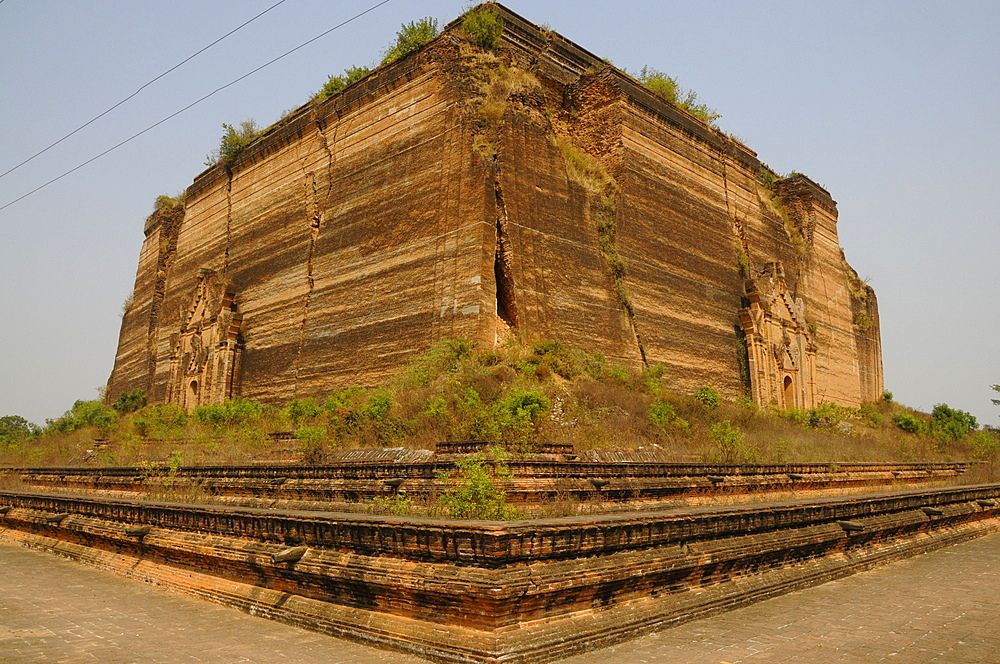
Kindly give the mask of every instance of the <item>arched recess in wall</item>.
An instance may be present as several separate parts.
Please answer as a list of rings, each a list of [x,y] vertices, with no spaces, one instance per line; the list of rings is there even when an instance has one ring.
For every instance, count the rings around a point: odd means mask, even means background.
[[[814,383],[816,347],[811,337],[804,314],[804,306],[801,299],[793,300],[788,291],[781,262],[771,262],[759,274],[745,280],[746,295],[739,316],[747,350],[751,392],[754,402],[761,407],[792,408],[815,408]]]
[[[237,309],[235,291],[231,286],[220,283],[214,271],[201,270],[185,317],[173,343],[167,399],[190,410],[200,405],[219,403],[236,397],[235,388],[237,384],[242,350],[240,335],[242,316]]]

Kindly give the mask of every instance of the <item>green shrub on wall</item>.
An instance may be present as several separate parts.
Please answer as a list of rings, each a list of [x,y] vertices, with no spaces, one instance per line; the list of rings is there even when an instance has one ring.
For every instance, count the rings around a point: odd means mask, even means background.
[[[503,32],[504,24],[498,10],[491,6],[484,6],[469,11],[463,19],[462,30],[471,43],[488,50],[493,50],[499,46]]]

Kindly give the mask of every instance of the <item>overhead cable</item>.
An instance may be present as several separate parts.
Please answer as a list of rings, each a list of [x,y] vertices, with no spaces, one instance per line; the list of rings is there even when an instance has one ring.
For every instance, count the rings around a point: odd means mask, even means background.
[[[376,4],[278,56],[243,75],[218,88],[142,130],[56,177],[0,207],[1,211],[27,197],[65,177],[144,134],[220,92],[299,50],[323,37],[386,4],[392,0],[382,0]]]
[[[174,71],[194,58],[254,21],[286,1],[280,0],[279,1],[232,30],[147,82],[123,99],[77,128],[38,152],[4,172],[0,174],[1,178],[18,169],[80,131],[133,98],[153,83]]]

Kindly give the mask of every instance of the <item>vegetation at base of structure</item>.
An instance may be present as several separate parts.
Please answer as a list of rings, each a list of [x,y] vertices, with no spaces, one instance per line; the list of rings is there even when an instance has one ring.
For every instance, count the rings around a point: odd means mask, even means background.
[[[894,396],[892,392],[888,390],[884,390],[882,396],[882,400],[887,403],[893,403],[894,399]]]
[[[977,419],[970,413],[958,409],[954,409],[943,403],[934,406],[931,415],[931,431],[942,438],[956,441],[962,439],[978,428]]]
[[[430,16],[402,25],[396,35],[395,42],[384,52],[381,64],[388,64],[404,57],[415,51],[438,35],[438,21]]]
[[[693,398],[700,403],[706,408],[710,410],[714,410],[721,404],[722,400],[721,396],[718,391],[711,387],[707,386],[702,386],[694,393]]]
[[[20,416],[14,415],[9,415],[0,417],[0,449],[7,448],[15,448],[39,437],[42,431],[40,427]]]
[[[719,113],[705,104],[698,102],[697,93],[692,90],[684,90],[675,79],[651,67],[644,66],[635,78],[648,89],[675,106],[681,108],[706,123],[714,127],[717,119],[721,117]]]
[[[452,518],[480,520],[510,520],[521,518],[521,513],[507,503],[504,485],[510,482],[513,476],[507,464],[508,455],[502,446],[491,446],[485,452],[479,451],[455,462],[456,471],[452,473],[445,471],[440,472],[437,478],[447,486],[438,500]]]
[[[93,400],[89,401],[77,400],[70,410],[66,411],[60,418],[46,421],[45,432],[64,433],[70,433],[86,427],[93,427],[101,433],[107,433],[117,420],[117,413],[105,406],[101,401]]]
[[[218,148],[206,157],[206,166],[213,166],[220,162],[229,166],[261,132],[252,118],[241,122],[237,127],[223,122],[222,127],[224,131]]]
[[[902,431],[913,434],[919,434],[925,430],[924,421],[912,414],[903,412],[897,414],[892,417],[892,424]]]
[[[406,369],[388,383],[374,387],[348,387],[323,395],[301,395],[285,404],[264,405],[241,398],[188,411],[174,404],[146,405],[124,414],[97,401],[79,401],[58,420],[50,420],[42,430],[14,416],[0,419],[0,466],[132,466],[154,463],[162,474],[176,451],[186,465],[244,464],[259,460],[293,457],[305,463],[324,463],[344,449],[402,447],[426,450],[441,441],[495,440],[514,458],[539,450],[541,443],[572,444],[579,455],[606,448],[644,450],[672,462],[744,462],[945,461],[995,458],[995,431],[978,429],[972,416],[941,403],[933,413],[921,413],[884,398],[854,409],[824,402],[811,409],[779,411],[758,407],[745,398],[711,385],[693,386],[682,384],[669,366],[657,364],[642,370],[623,366],[602,355],[551,340],[522,341],[514,338],[496,347],[483,347],[464,337],[437,342],[413,357]],[[442,515],[448,511],[436,501],[412,506],[410,513]],[[388,506],[368,505],[372,511],[404,510],[404,495]],[[990,482],[992,470],[983,470],[977,479]],[[180,479],[169,490],[180,495],[181,490]],[[490,457],[483,468],[493,474]]]
[[[481,48],[488,50],[496,49],[500,44],[504,28],[504,22],[495,6],[485,5],[473,9],[465,14],[462,24],[462,32],[471,43]]]
[[[709,428],[709,435],[714,445],[707,460],[724,464],[755,463],[759,462],[761,457],[759,449],[755,446],[746,442],[744,432],[726,419],[712,424]]]
[[[121,394],[111,407],[120,415],[133,412],[147,405],[147,397],[145,391],[139,388],[137,388]]]
[[[349,86],[365,77],[371,72],[370,68],[362,66],[354,66],[346,69],[342,75],[338,76],[330,75],[327,82],[314,97],[315,100],[321,101],[340,92]]]

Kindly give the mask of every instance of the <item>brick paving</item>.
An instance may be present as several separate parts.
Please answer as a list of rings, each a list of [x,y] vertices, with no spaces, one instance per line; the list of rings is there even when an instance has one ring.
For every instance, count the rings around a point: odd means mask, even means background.
[[[869,664],[882,661],[898,664],[1000,664],[1000,534],[994,534],[712,617],[687,623],[615,646],[568,658],[558,664],[666,663],[701,664]]]
[[[694,664],[803,663],[1000,664],[1000,534],[995,534],[707,619],[692,622],[622,644],[562,660],[559,664],[674,663]],[[0,663],[176,664],[185,662],[213,664],[261,664],[279,661],[285,664],[426,664],[425,659],[379,650],[239,613],[235,610],[166,591],[47,554],[0,543]]]

